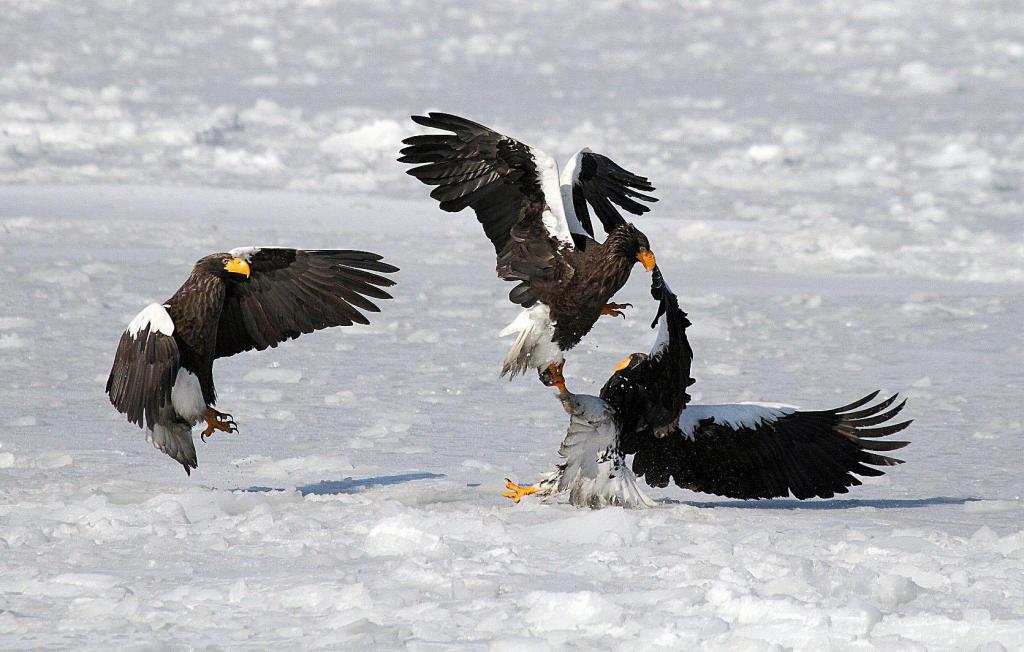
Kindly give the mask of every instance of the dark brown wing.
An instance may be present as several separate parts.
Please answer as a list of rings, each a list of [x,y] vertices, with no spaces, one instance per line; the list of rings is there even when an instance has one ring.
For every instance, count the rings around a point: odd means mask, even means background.
[[[877,468],[899,464],[903,461],[875,453],[902,448],[910,442],[878,439],[904,430],[912,421],[884,425],[901,411],[906,401],[891,408],[897,395],[862,410],[879,392],[875,392],[849,405],[826,411],[797,411],[762,408],[761,418],[756,418],[755,405],[688,406],[681,417],[681,427],[662,438],[649,437],[634,442],[633,470],[653,486],[664,487],[672,480],[681,487],[696,491],[743,499],[785,497],[791,494],[798,499],[817,497],[827,498],[848,492],[848,487],[862,484],[856,476],[879,476],[885,472]]]
[[[637,175],[623,168],[607,157],[584,149],[577,154],[574,160],[575,167],[573,177],[573,211],[583,227],[593,238],[595,234],[587,204],[593,208],[606,233],[610,233],[615,227],[626,223],[615,205],[634,215],[641,215],[651,208],[637,200],[656,202],[657,198],[637,191],[652,192],[654,188],[646,177]]]
[[[251,277],[227,283],[224,303],[219,322],[215,356],[221,358],[252,349],[260,350],[323,328],[370,323],[361,311],[379,313],[379,309],[369,298],[389,300],[392,296],[380,288],[393,286],[395,282],[374,272],[387,273],[398,271],[396,267],[381,261],[381,256],[369,252],[345,250],[304,250],[250,247],[233,250],[231,254],[246,258],[250,264]]]
[[[145,318],[148,311],[167,314],[162,305],[152,304],[137,317],[121,336],[111,371],[106,384],[106,393],[116,409],[127,416],[128,421],[142,428],[154,429],[166,407],[171,405],[171,393],[180,365],[179,349],[173,335],[161,331],[156,324]],[[170,323],[169,315],[166,320]]]
[[[556,274],[558,249],[573,246],[559,197],[546,197],[541,180],[545,174],[557,193],[557,171],[550,158],[522,143],[465,118],[443,113],[429,113],[428,116],[412,116],[412,120],[421,125],[452,133],[419,135],[406,138],[398,161],[415,165],[407,173],[428,185],[436,186],[430,194],[445,212],[457,212],[469,207],[474,211],[497,255],[497,272],[502,279],[521,282],[510,294],[510,301],[528,307],[537,300],[530,290],[530,279],[551,277]],[[550,224],[545,226],[544,215],[547,210]]]
[[[690,325],[687,315],[679,307],[677,297],[666,284],[659,268],[655,267],[652,273],[651,295],[660,302],[658,312],[652,326],[660,329],[649,355],[633,354],[628,365],[614,374],[601,389],[600,397],[614,407],[622,434],[622,444],[627,450],[635,447],[634,438],[653,436],[652,431],[662,433],[673,426],[690,398],[685,389],[694,382],[690,375],[693,352],[685,332]]]

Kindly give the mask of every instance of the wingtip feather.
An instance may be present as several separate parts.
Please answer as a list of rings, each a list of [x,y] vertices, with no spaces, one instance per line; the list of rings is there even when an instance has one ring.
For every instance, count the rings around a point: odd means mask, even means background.
[[[881,390],[875,390],[862,398],[847,405],[835,409],[834,412],[840,414],[856,409],[868,403],[872,400],[879,394]]]

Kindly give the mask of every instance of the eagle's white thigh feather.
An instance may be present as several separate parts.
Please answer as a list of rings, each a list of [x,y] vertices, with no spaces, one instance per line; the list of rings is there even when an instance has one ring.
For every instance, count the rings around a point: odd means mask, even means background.
[[[524,372],[529,368],[544,369],[551,364],[559,364],[563,359],[562,352],[554,341],[554,324],[551,320],[549,307],[537,302],[532,307],[522,310],[515,320],[499,333],[500,337],[516,334],[516,338],[503,364],[501,376],[508,374],[513,377]]]
[[[178,371],[171,393],[172,404],[175,411],[181,419],[192,424],[199,422],[205,416],[207,407],[198,378],[182,366]]]

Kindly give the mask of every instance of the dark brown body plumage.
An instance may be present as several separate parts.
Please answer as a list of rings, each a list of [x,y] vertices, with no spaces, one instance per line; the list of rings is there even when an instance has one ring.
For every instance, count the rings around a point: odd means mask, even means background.
[[[691,323],[656,267],[652,278],[652,294],[660,303],[655,323],[659,330],[650,354],[634,353],[622,361],[596,397],[571,394],[559,377],[559,398],[572,419],[559,453],[566,459],[540,481],[538,495],[567,492],[573,505],[596,507],[607,505],[653,506],[636,485],[637,478],[654,487],[665,487],[672,482],[684,489],[742,499],[762,499],[792,496],[798,499],[831,498],[863,483],[859,477],[876,477],[903,461],[885,453],[906,447],[909,442],[887,439],[911,425],[911,420],[893,422],[906,405],[895,395],[877,402],[878,391],[839,408],[812,411],[753,404],[697,405],[690,402],[692,350],[685,332]],[[512,484],[510,498],[521,498],[517,485]],[[627,471],[626,456],[633,455],[632,474]]]
[[[212,371],[215,356],[218,327],[225,294],[225,283],[221,278],[202,269],[197,265],[179,290],[164,304],[175,325],[174,337],[178,346],[182,367],[192,371],[199,379],[204,399],[209,406],[217,403]]]
[[[646,236],[624,220],[617,207],[637,216],[651,209],[643,203],[657,201],[654,197],[640,193],[654,190],[647,179],[629,172],[602,155],[582,149],[571,161],[570,179],[560,179],[554,161],[539,151],[471,120],[441,112],[412,118],[417,124],[451,133],[418,135],[405,138],[399,161],[415,165],[407,173],[435,188],[430,193],[444,211],[457,212],[471,207],[496,251],[498,277],[518,284],[509,292],[509,300],[527,309],[539,303],[547,307],[555,334],[535,319],[524,325],[503,366],[502,374],[516,375],[531,366],[541,370],[558,360],[533,329],[543,330],[543,338],[552,338],[561,353],[574,347],[591,329],[614,294],[624,285],[635,262],[642,261],[649,271],[654,261]],[[592,207],[608,235],[603,244],[596,241],[588,206]],[[571,183],[571,192],[565,193],[566,183]]]
[[[890,422],[903,408],[896,395],[865,408],[878,395],[877,391],[843,407],[818,411],[793,410],[753,426],[717,422],[713,411],[684,434],[678,420],[700,406],[690,406],[686,389],[694,382],[690,374],[693,352],[685,332],[690,323],[677,300],[656,270],[651,293],[660,297],[659,317],[667,321],[667,342],[653,355],[634,354],[624,368],[617,370],[602,389],[600,397],[614,409],[619,433],[618,447],[622,455],[634,454],[633,471],[651,486],[664,487],[671,481],[689,490],[745,499],[784,497],[790,494],[799,499],[815,497],[830,498],[862,483],[857,476],[880,476],[885,472],[878,468],[901,464],[901,460],[878,453],[901,449],[909,442],[878,439],[904,430],[911,422]]]
[[[601,311],[611,299],[627,282],[636,259],[635,255],[624,254],[628,249],[629,234],[623,229],[615,229],[603,244],[591,240],[583,250],[564,250],[564,265],[557,268],[563,272],[561,277],[536,281],[531,284],[538,300],[549,306],[551,317],[555,324],[555,340],[561,350],[570,350],[591,330],[601,316]]]
[[[271,247],[248,247],[204,257],[198,261],[185,282],[166,303],[147,306],[122,334],[106,387],[112,405],[131,422],[147,430],[153,445],[182,464],[187,473],[198,465],[190,428],[206,419],[208,435],[213,430],[234,431],[230,416],[212,409],[217,399],[213,376],[213,360],[250,350],[261,350],[325,327],[370,323],[361,311],[376,312],[380,310],[370,299],[390,299],[390,295],[380,288],[394,285],[393,281],[377,274],[398,271],[374,253],[348,250],[301,250]]]

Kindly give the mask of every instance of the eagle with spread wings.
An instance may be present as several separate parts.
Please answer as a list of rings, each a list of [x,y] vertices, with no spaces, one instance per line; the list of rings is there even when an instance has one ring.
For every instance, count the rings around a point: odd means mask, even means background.
[[[496,252],[498,277],[516,283],[508,298],[524,310],[500,335],[517,335],[500,373],[513,377],[531,368],[537,369],[543,382],[550,385],[553,374],[562,372],[565,352],[579,343],[602,315],[620,316],[628,304],[609,303],[614,295],[627,282],[632,268],[638,261],[650,272],[657,262],[646,235],[622,217],[619,208],[637,216],[651,209],[644,203],[657,201],[647,193],[655,190],[647,178],[629,172],[606,157],[584,149],[572,157],[560,176],[555,160],[539,150],[468,119],[444,113],[411,117],[419,125],[447,132],[406,137],[399,161],[415,165],[407,173],[434,188],[430,194],[445,212],[472,209]],[[588,205],[593,210],[608,236],[598,242]]]
[[[571,422],[559,452],[564,460],[534,486],[522,486],[507,480],[505,496],[517,502],[525,495],[537,494],[549,500],[568,492],[571,504],[596,508],[605,506],[648,507],[654,504],[636,482],[641,477],[651,486],[666,487],[670,482],[689,490],[743,499],[834,497],[861,483],[857,476],[883,476],[882,468],[903,463],[883,453],[905,447],[909,442],[883,439],[905,429],[912,421],[891,422],[906,404],[895,395],[873,403],[878,391],[841,407],[824,410],[805,410],[773,403],[691,404],[686,389],[695,382],[690,375],[693,352],[685,334],[690,322],[657,268],[652,275],[652,295],[659,301],[657,337],[650,353],[634,353],[622,360],[597,396],[572,394],[558,375],[552,380]],[[632,454],[632,466],[625,459]]]
[[[303,250],[275,247],[244,247],[200,258],[182,286],[167,302],[150,304],[135,317],[122,334],[105,389],[113,406],[131,422],[146,430],[148,441],[181,464],[189,475],[198,465],[192,434],[192,426],[205,421],[203,440],[217,431],[237,432],[232,416],[214,409],[217,397],[213,376],[213,360],[252,350],[262,350],[323,328],[370,323],[363,312],[380,312],[373,300],[392,298],[383,288],[394,285],[394,281],[382,275],[399,271],[375,253],[349,250]]]

